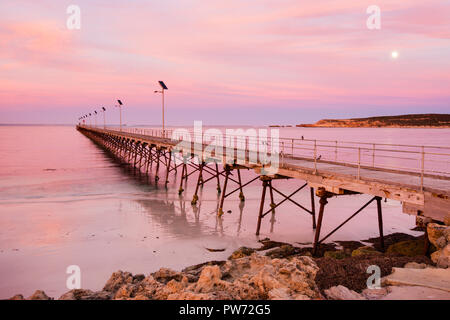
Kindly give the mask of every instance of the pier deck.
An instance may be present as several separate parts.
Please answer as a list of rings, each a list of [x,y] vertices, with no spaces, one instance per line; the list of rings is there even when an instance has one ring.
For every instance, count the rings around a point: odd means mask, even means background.
[[[314,140],[280,138],[280,142],[275,149],[279,158],[278,169],[275,173],[267,174],[267,164],[249,161],[251,149],[245,141],[245,149],[234,148],[232,161],[225,156],[226,150],[220,155],[214,155],[224,169],[219,169],[218,162],[213,163],[215,169],[210,167],[201,151],[207,144],[196,150],[192,141],[186,142],[191,152],[183,150],[181,163],[176,161],[175,154],[180,153],[179,144],[183,140],[170,138],[168,132],[135,128],[122,130],[107,128],[103,129],[85,126],[77,126],[78,130],[110,151],[117,157],[146,173],[154,163],[156,167],[156,180],[159,180],[159,166],[166,166],[166,184],[170,173],[181,167],[182,171],[179,193],[183,193],[183,182],[195,172],[199,172],[197,186],[192,203],[196,205],[198,188],[207,182],[217,180],[217,190],[222,193],[218,214],[222,215],[225,198],[236,191],[240,191],[239,196],[244,202],[243,188],[255,179],[245,184],[242,183],[239,169],[253,169],[263,185],[260,209],[257,226],[258,235],[263,217],[287,200],[312,215],[313,226],[316,230],[315,248],[331,234],[319,240],[322,221],[325,207],[330,197],[354,194],[367,194],[374,197],[336,229],[332,233],[342,226],[369,205],[372,201],[376,201],[378,210],[380,235],[383,239],[381,199],[386,198],[402,202],[403,212],[437,221],[443,221],[450,218],[450,147],[397,145],[341,142],[337,141],[330,142]],[[289,196],[272,187],[272,179],[299,179],[306,183]],[[311,210],[293,201],[291,196],[306,186],[311,188]],[[270,192],[270,209],[264,213],[266,189]],[[317,222],[315,208],[315,195],[319,197],[320,208]],[[284,200],[276,205],[273,195],[274,191],[283,196]],[[229,182],[235,182],[238,186],[235,190],[226,193]],[[230,173],[234,170],[238,172],[237,178]],[[205,180],[205,174],[211,174],[209,178]],[[188,174],[188,168],[195,169]],[[224,180],[221,186],[220,178]]]
[[[443,221],[444,217],[450,213],[450,176],[423,173],[423,177],[419,172],[402,170],[398,170],[375,166],[371,167],[362,165],[358,166],[350,162],[338,162],[323,160],[313,161],[313,159],[302,158],[285,155],[280,160],[278,175],[307,181],[309,185],[317,188],[322,187],[328,191],[337,194],[344,194],[348,191],[378,196],[403,202],[406,213],[422,215],[436,220]],[[160,137],[161,132],[154,130],[155,136],[134,132],[121,131],[112,129],[105,129],[79,126],[79,129],[98,133],[111,135],[117,138],[130,139],[138,143],[144,143],[170,149],[174,148],[179,142],[168,138]],[[241,161],[240,165],[253,169],[260,175],[262,164],[249,164]],[[446,160],[450,160],[450,155]]]

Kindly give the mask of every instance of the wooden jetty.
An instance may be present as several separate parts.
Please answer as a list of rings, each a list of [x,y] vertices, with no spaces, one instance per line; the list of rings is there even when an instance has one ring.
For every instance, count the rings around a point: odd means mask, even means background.
[[[450,218],[450,147],[402,145],[322,140],[279,138],[275,149],[279,160],[276,173],[269,173],[265,162],[250,160],[253,150],[247,138],[243,136],[240,147],[233,147],[230,160],[230,151],[222,147],[222,152],[205,158],[204,151],[207,146],[201,138],[200,143],[177,137],[172,139],[172,132],[152,129],[128,128],[120,130],[116,128],[100,128],[78,124],[77,129],[120,160],[145,173],[154,168],[156,181],[160,180],[160,167],[165,166],[164,183],[167,185],[171,173],[182,170],[178,194],[184,193],[183,185],[191,175],[198,172],[196,189],[192,201],[193,206],[199,201],[198,192],[200,187],[211,181],[217,184],[217,191],[221,194],[218,211],[218,216],[222,215],[226,198],[237,192],[241,201],[245,201],[244,188],[252,182],[260,180],[262,184],[260,208],[257,219],[256,235],[260,233],[261,220],[283,203],[290,202],[311,216],[312,226],[315,230],[314,253],[320,244],[366,208],[371,202],[376,202],[378,214],[378,226],[383,249],[383,229],[382,198],[386,198],[401,201],[403,206],[403,212],[420,217],[426,221],[443,221]],[[330,197],[366,193],[373,197],[326,236],[321,238],[321,226],[325,216],[325,209]],[[286,194],[272,186],[273,179],[297,179],[304,182],[295,190]],[[310,189],[309,209],[291,198],[305,187]],[[239,171],[243,169],[253,170],[257,175],[249,181],[243,182]],[[315,196],[319,197],[319,210],[316,218]],[[283,200],[275,204],[274,193],[278,194]],[[265,209],[267,190],[270,198],[270,205]],[[274,141],[269,139],[268,148],[274,145]],[[229,191],[232,181],[236,186]],[[180,151],[180,143],[184,143],[184,148]]]

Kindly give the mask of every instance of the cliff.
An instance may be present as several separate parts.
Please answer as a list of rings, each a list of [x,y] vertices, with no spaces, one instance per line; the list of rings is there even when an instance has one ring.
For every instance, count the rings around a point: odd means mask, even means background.
[[[429,127],[450,128],[450,114],[411,114],[409,115],[387,116],[383,116],[363,118],[341,119],[324,119],[319,121],[314,124],[300,124],[296,127],[409,127],[409,128]]]

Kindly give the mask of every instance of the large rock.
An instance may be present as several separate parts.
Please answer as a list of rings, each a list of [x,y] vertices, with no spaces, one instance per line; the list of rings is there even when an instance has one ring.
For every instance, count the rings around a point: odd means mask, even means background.
[[[197,282],[194,290],[196,293],[209,292],[215,289],[221,290],[226,289],[229,283],[221,280],[222,276],[221,269],[217,266],[206,266],[202,271],[199,278]]]
[[[143,280],[137,283],[128,283],[124,284],[115,292],[114,299],[119,300],[130,300],[128,299],[139,300],[152,299],[165,300],[170,293],[164,290],[167,286],[160,282],[155,280],[151,274]]]
[[[425,287],[442,290],[450,292],[450,269],[431,268],[419,269],[393,268],[393,273],[386,277],[382,278],[382,283],[386,285],[405,286],[418,286]]]
[[[194,282],[198,281],[200,275],[204,267],[207,266],[217,265],[221,267],[227,262],[222,260],[221,260],[219,261],[211,261],[191,266],[185,268],[181,271],[182,275],[187,277],[189,282]]]
[[[450,266],[450,245],[449,243],[446,247],[431,254],[431,258],[434,263],[436,263],[436,266],[440,268],[449,268]]]
[[[444,224],[448,226],[450,226],[450,214],[447,214],[445,218],[444,216]]]
[[[105,285],[102,291],[115,292],[121,287],[125,284],[129,284],[133,283],[133,276],[132,274],[128,272],[124,272],[120,270],[118,271],[113,273],[110,278]]]
[[[322,298],[314,279],[319,269],[314,261],[310,257],[302,256],[295,256],[288,259],[272,259],[254,252],[251,256],[221,262],[217,264],[203,264],[185,270],[190,272],[178,272],[164,268],[146,277],[142,275],[133,275],[128,272],[118,271],[113,273],[105,285],[103,291],[96,292],[80,289],[72,290],[62,295],[60,300],[81,300],[104,299],[131,300],[202,299],[229,299],[235,300],[278,299],[301,300]],[[37,299],[49,299],[42,291],[38,291],[30,298]],[[24,298],[15,295],[15,299]]]
[[[438,243],[438,239],[444,236],[444,240],[445,238],[444,234],[445,230],[449,227],[435,223],[428,223],[427,228],[428,238],[431,243],[438,248],[440,248],[440,247]]]
[[[30,300],[51,300],[51,298],[46,295],[44,291],[40,290],[36,290],[33,295],[32,295],[27,299]]]
[[[328,299],[333,300],[366,300],[366,298],[362,295],[341,285],[337,286],[335,286],[328,289],[324,291]]]
[[[447,291],[419,286],[387,286],[389,292],[385,296],[381,297],[381,300],[450,300],[450,295]]]
[[[438,250],[431,254],[431,258],[434,263],[440,268],[446,268],[450,267],[450,226],[447,226],[434,223],[430,223],[427,228],[429,240]]]
[[[158,281],[166,284],[167,283],[172,280],[182,281],[183,275],[181,272],[179,272],[166,268],[160,268],[159,270],[152,274],[153,278]]]
[[[315,299],[320,298],[320,293],[314,281],[318,268],[311,258],[302,256],[294,257],[290,260],[284,259],[274,259],[254,253],[250,256],[246,256],[242,258],[229,260],[223,266],[204,266],[198,279],[195,283],[185,283],[185,287],[177,287],[179,290],[168,295],[166,299],[228,299],[239,300],[244,299],[248,300],[263,299]]]
[[[315,276],[318,270],[317,266],[311,258],[302,256],[298,257],[294,257],[290,260],[284,259],[272,259],[255,253],[250,256],[239,259],[229,260],[221,269],[217,266],[207,266],[203,269],[198,282],[188,286],[185,291],[177,295],[170,295],[169,299],[184,299],[188,297],[202,299],[206,298],[211,299],[287,299],[313,299],[321,297],[319,291],[314,281]],[[227,280],[222,279],[223,274],[227,274]]]

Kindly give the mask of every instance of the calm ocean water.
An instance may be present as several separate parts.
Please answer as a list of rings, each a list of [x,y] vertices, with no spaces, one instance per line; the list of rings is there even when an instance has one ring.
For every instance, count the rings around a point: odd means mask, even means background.
[[[113,272],[120,269],[136,273],[150,273],[162,267],[178,269],[204,261],[224,259],[239,246],[257,246],[258,238],[254,235],[261,187],[257,182],[245,189],[246,202],[242,206],[237,196],[228,198],[224,209],[232,212],[225,214],[223,220],[216,219],[218,197],[214,183],[208,184],[201,191],[199,208],[193,208],[190,203],[194,189],[195,175],[191,178],[183,196],[178,197],[178,180],[172,177],[167,189],[162,184],[154,185],[154,179],[134,175],[124,167],[113,161],[88,139],[69,126],[0,126],[0,298],[6,298],[18,293],[28,295],[41,288],[50,296],[57,297],[66,291],[66,268],[70,265],[79,265],[82,273],[82,288],[99,290]],[[323,139],[406,144],[450,146],[450,129],[349,129],[281,128],[281,135],[287,137],[304,137],[308,139]],[[300,243],[311,242],[313,235],[310,216],[299,211],[291,205],[283,204],[273,217],[268,216],[263,221],[261,238]],[[334,235],[330,240],[361,240],[377,235],[376,207],[372,204],[366,211]],[[331,199],[324,222],[324,232],[329,231],[360,207],[369,197],[363,195]],[[401,213],[401,203],[389,201],[384,203],[385,233],[400,232],[418,233],[410,231],[414,224],[414,218]],[[293,180],[273,183],[287,192],[298,186],[301,182]],[[297,196],[300,202],[309,207],[309,194],[307,190]],[[242,174],[245,181],[254,176],[252,172]],[[206,248],[226,249],[222,252],[210,252]]]

